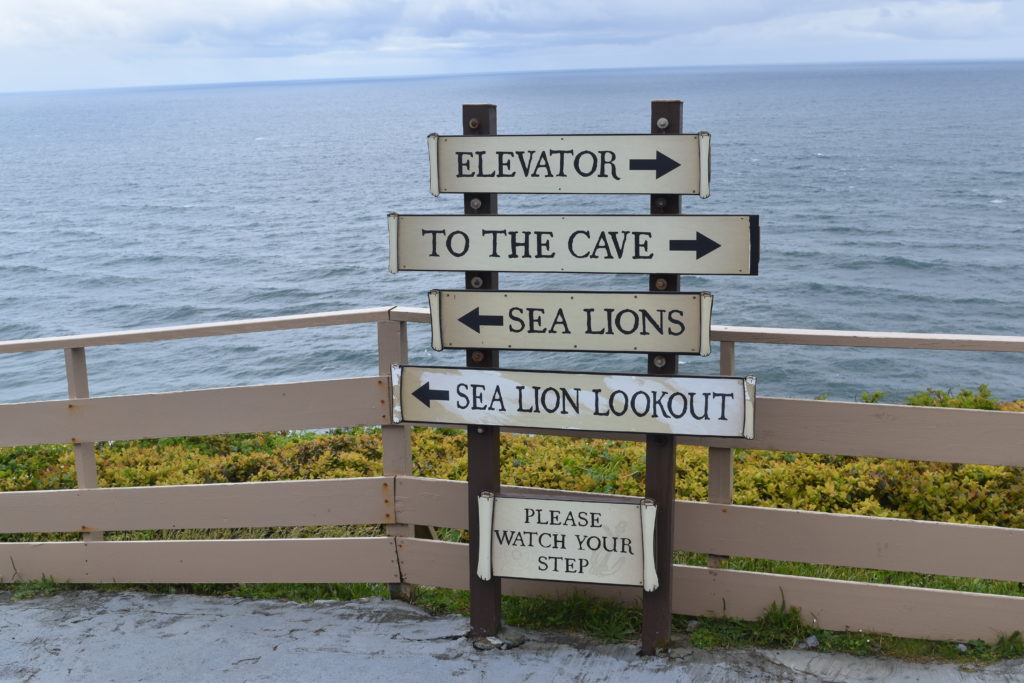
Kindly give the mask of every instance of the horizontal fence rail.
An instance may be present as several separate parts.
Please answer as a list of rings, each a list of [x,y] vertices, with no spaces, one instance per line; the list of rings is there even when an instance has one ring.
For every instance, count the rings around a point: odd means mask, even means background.
[[[32,531],[77,531],[94,524],[107,529],[163,529],[342,524],[405,524],[467,528],[466,482],[401,476],[335,480],[176,486],[75,491],[20,492],[0,494],[0,533]],[[468,547],[464,544],[411,538],[373,537],[299,539],[3,543],[0,582],[48,577],[70,582],[403,582],[461,589],[468,587]],[[1023,530],[678,501],[675,550],[785,559],[803,562],[1021,580]],[[672,573],[678,589],[673,610],[680,614],[756,618],[772,601],[796,605],[821,628],[883,631],[903,636],[942,639],[992,638],[1020,629],[1024,611],[1022,598],[676,565]],[[635,606],[640,598],[639,589],[541,581],[505,580],[505,593],[528,596],[558,596],[578,592]],[[578,500],[636,502],[635,497],[506,486],[506,493]]]
[[[386,537],[364,538],[261,539],[158,541],[135,541],[8,543],[3,545],[4,565],[0,572],[0,582],[49,578],[62,582],[85,583],[233,583],[400,582],[394,539]]]
[[[392,306],[188,325],[90,334],[6,341],[0,341],[0,354],[196,338],[258,332],[388,321],[430,323],[429,309],[413,307]],[[964,335],[747,327],[711,325],[711,341],[728,342],[878,348],[898,348],[932,350],[1024,352],[1024,337],[991,335]]]
[[[1024,530],[729,505],[676,501],[675,550],[713,553],[834,565],[1020,581],[1024,576]],[[674,569],[674,613],[756,619],[773,602],[800,606],[803,615],[824,629],[879,631],[907,637],[949,640],[994,639],[1024,627],[1024,598],[677,565]],[[417,522],[465,530],[469,517],[464,500],[465,482],[398,477],[396,512],[400,520],[413,515]],[[402,538],[399,549],[407,582],[456,588],[468,587],[468,551],[463,544]],[[578,592],[635,606],[640,603],[640,589],[503,579],[503,593],[530,596],[563,596]],[[578,500],[640,501],[633,497],[503,486],[504,493]]]
[[[390,421],[390,377],[368,377],[283,384],[198,390],[168,393],[35,402],[0,406],[0,446],[87,442],[295,429],[306,429],[385,424]]]
[[[0,341],[0,354],[8,353],[51,350],[198,338],[246,333],[331,326],[391,320],[393,314],[401,315],[405,311],[419,309],[407,309],[400,307],[378,307],[373,308],[251,319],[211,323],[67,336],[10,341]]]
[[[0,533],[53,532],[76,532],[96,529],[119,530],[239,528],[367,524],[386,524],[395,522],[394,477],[235,483],[12,492],[0,494]]]
[[[737,438],[682,436],[675,437],[676,444],[751,450],[755,449],[953,463],[1024,467],[1024,412],[974,410],[797,399],[757,398],[755,402],[755,438],[750,440]],[[622,441],[643,441],[646,436],[633,433],[512,428],[502,427],[503,432],[608,439]],[[464,429],[464,425],[449,424],[436,426]]]
[[[417,538],[416,527],[467,529],[466,482],[413,478],[408,425],[392,424],[388,369],[407,358],[406,324],[429,322],[427,309],[404,307],[376,308],[128,331],[0,342],[0,354],[65,349],[71,399],[0,405],[0,446],[75,443],[78,489],[0,493],[0,533],[81,533],[82,542],[0,542],[0,581],[52,578],[72,582],[372,582],[466,588],[469,580],[467,545]],[[731,505],[731,448],[758,449],[954,463],[1024,466],[1024,413],[785,399],[757,398],[755,440],[677,437],[675,442],[710,448],[709,487],[715,502],[675,501],[674,550],[708,554],[711,567],[674,566],[675,613],[755,619],[773,602],[784,600],[823,629],[881,631],[909,637],[988,641],[1024,628],[1024,598],[721,569],[715,565],[727,556],[1018,582],[1024,579],[1024,530]],[[379,376],[124,396],[90,397],[84,351],[89,347],[278,330],[376,323]],[[382,426],[385,476],[351,479],[97,489],[92,441],[354,426]],[[756,343],[934,350],[1024,352],[1024,337],[780,329],[712,326],[712,339],[720,343],[722,374],[731,374],[736,343]],[[105,531],[347,526],[380,525],[378,537],[144,541],[103,541]],[[637,606],[642,598],[638,588],[503,579],[503,592],[515,595],[566,595],[576,591]],[[639,500],[606,494],[503,487],[503,492],[581,500]],[[512,431],[634,440],[644,437],[631,434],[506,429]]]
[[[854,567],[1024,582],[1024,530],[961,524],[899,519],[676,500],[676,530],[673,550]],[[468,529],[464,482],[399,476],[397,484],[397,517],[415,519],[417,524],[459,529]],[[639,503],[639,497],[502,486],[503,493],[587,501],[611,501]]]

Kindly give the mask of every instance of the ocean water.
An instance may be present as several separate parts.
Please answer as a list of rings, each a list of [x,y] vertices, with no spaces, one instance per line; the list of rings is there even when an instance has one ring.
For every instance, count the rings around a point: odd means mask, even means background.
[[[429,288],[461,288],[461,276],[453,273],[387,273],[387,213],[461,213],[461,196],[429,196],[426,135],[459,133],[462,102],[494,102],[501,133],[647,133],[651,99],[685,99],[684,130],[712,132],[713,173],[710,199],[684,198],[685,213],[759,213],[763,232],[759,277],[684,277],[683,288],[715,294],[714,324],[941,333],[1024,335],[1024,159],[1024,62],[896,64],[591,71],[375,80],[349,80],[0,95],[0,339],[30,338],[399,304],[425,307]],[[105,395],[375,374],[374,326],[364,325],[90,349],[91,393]],[[1024,357],[1013,354],[739,345],[736,372],[758,376],[759,395],[852,399],[879,390],[892,402],[925,388],[990,387],[999,398],[1024,398]],[[61,352],[0,355],[0,402],[57,399],[67,395]],[[501,195],[501,213],[647,213],[647,197]],[[643,371],[644,357],[516,352],[502,354],[505,367]],[[504,274],[502,288],[647,289],[644,276]],[[460,366],[464,353],[430,351],[426,325],[412,326],[412,362]],[[715,358],[683,358],[681,373],[718,372]]]

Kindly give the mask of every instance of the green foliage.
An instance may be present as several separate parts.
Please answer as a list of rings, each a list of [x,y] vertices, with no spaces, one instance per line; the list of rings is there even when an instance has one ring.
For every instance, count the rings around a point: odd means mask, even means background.
[[[863,392],[860,398],[861,402],[868,403],[879,403],[886,396],[886,392],[873,392],[869,394],[868,392]]]
[[[992,410],[1000,409],[999,402],[992,395],[987,385],[983,384],[978,387],[977,392],[964,388],[954,395],[951,390],[946,391],[929,388],[908,397],[906,403],[910,405]]]
[[[0,449],[0,492],[9,491],[71,488],[75,485],[73,448],[69,445],[48,445],[44,446],[24,446],[4,448]]]
[[[11,585],[13,589],[11,596],[11,600],[22,600],[52,595],[64,589],[67,586],[57,583],[52,577],[44,576],[40,579],[15,583]]]
[[[702,649],[768,647],[792,648],[806,642],[813,635],[818,641],[816,652],[838,652],[862,656],[885,656],[911,660],[934,660],[988,662],[1024,656],[1024,643],[1018,630],[1008,636],[1001,634],[993,645],[978,639],[964,644],[965,650],[956,642],[900,638],[891,635],[858,631],[826,631],[804,622],[799,609],[787,606],[783,598],[781,605],[773,602],[757,621],[748,622],[729,618],[699,618],[697,626],[690,635],[691,644]],[[680,632],[687,617],[676,615],[675,629]]]
[[[602,641],[611,642],[621,641],[635,637],[640,631],[642,620],[640,612],[611,602],[596,600],[576,593],[568,597],[556,599],[546,598],[525,598],[510,596],[503,597],[502,610],[504,621],[510,625],[533,629],[558,629],[582,632]]]
[[[749,622],[736,619],[702,619],[690,637],[692,645],[705,649],[728,647],[741,647],[792,648],[819,631],[803,623],[799,609],[791,606],[787,607],[784,597],[780,604],[773,601],[758,620]]]
[[[996,643],[992,648],[992,653],[995,658],[1016,658],[1024,656],[1024,642],[1020,631],[1015,631],[1008,636],[1004,635],[1000,635]],[[976,641],[972,643],[976,648],[980,645],[985,645],[980,641]]]

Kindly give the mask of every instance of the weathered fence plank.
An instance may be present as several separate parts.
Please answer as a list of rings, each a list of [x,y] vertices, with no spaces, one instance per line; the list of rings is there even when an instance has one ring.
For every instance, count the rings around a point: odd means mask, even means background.
[[[677,442],[713,447],[774,450],[956,463],[1024,466],[1024,413],[992,410],[975,410],[793,399],[757,398],[755,412],[755,436],[754,440],[692,437],[678,437]]]
[[[31,339],[0,341],[0,354],[9,353],[136,343],[217,336],[256,332],[331,326],[389,320],[390,307],[373,308],[226,321],[177,326]]]
[[[676,501],[676,513],[680,522],[676,530],[674,545],[677,550],[765,559],[1024,582],[1024,530],[1020,529],[923,521],[684,501]]]
[[[1024,598],[875,584],[676,565],[673,569],[674,592],[673,613],[757,620],[773,602],[800,608],[802,619],[826,630],[884,632],[903,637],[963,641],[980,638],[990,642],[1024,628]],[[403,574],[410,583],[464,589],[469,585],[466,564],[469,549],[465,544],[400,538],[398,551]],[[507,581],[506,594],[555,596],[579,593],[636,606],[640,597],[638,589],[557,582]]]
[[[217,583],[388,582],[400,581],[394,542],[390,537],[374,538],[343,538],[227,540],[36,543],[6,543],[1,546],[5,561],[0,562],[0,582],[35,580],[50,576],[57,582],[92,583]]]
[[[995,527],[720,504],[676,500],[677,521],[673,544],[674,550],[733,556],[1013,581],[1024,581],[1024,530]],[[467,524],[466,512],[459,503],[465,482],[398,476],[396,515],[402,520],[439,527],[465,529]],[[578,500],[613,500],[636,502],[636,497],[517,487],[505,487],[509,492],[532,497],[550,496]]]
[[[51,532],[75,532],[93,529],[118,530],[234,528],[359,524],[386,524],[394,521],[393,477],[368,478],[110,488],[81,490],[34,491],[0,493],[0,533]]]
[[[909,638],[962,641],[980,638],[990,642],[1024,628],[1024,598],[984,594],[876,584],[677,565],[674,569],[674,580],[679,585],[673,609],[680,614],[733,617],[748,620],[758,619],[772,602],[800,608],[802,619],[826,630],[882,632]]]
[[[26,445],[167,437],[384,424],[390,423],[390,379],[385,377],[360,378],[163,393],[0,405],[0,446]]]

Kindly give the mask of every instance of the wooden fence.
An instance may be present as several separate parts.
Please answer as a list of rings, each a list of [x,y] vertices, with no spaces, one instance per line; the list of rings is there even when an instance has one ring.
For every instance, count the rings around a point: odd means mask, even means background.
[[[414,525],[464,529],[468,527],[466,482],[413,478],[407,427],[390,423],[388,368],[407,357],[406,324],[430,321],[423,309],[390,307],[80,336],[0,342],[0,353],[64,349],[69,391],[67,400],[0,405],[0,446],[74,443],[78,489],[0,493],[0,533],[80,532],[81,542],[0,543],[0,582],[48,577],[70,582],[379,582],[466,588],[469,581],[468,545],[413,537]],[[675,613],[756,619],[774,600],[797,606],[821,628],[886,632],[902,636],[952,640],[987,639],[1024,629],[1024,598],[720,569],[715,557],[733,556],[1024,582],[1024,530],[731,505],[732,446],[940,462],[1024,466],[1024,413],[766,398],[758,398],[756,439],[739,443],[732,439],[679,437],[676,442],[709,447],[709,502],[676,501],[675,549],[709,554],[709,567],[675,565]],[[355,323],[376,323],[380,374],[369,377],[127,396],[90,397],[85,357],[87,347]],[[93,441],[359,425],[382,425],[385,476],[371,478],[98,489]],[[1024,337],[905,334],[715,327],[711,338],[719,342],[722,373],[731,374],[736,342],[1022,352]],[[341,524],[384,524],[386,537],[246,540],[106,541],[102,531],[310,526]],[[523,595],[554,595],[577,591],[639,605],[639,589],[504,579],[503,593]],[[622,497],[576,492],[531,490],[531,495],[605,499]]]

